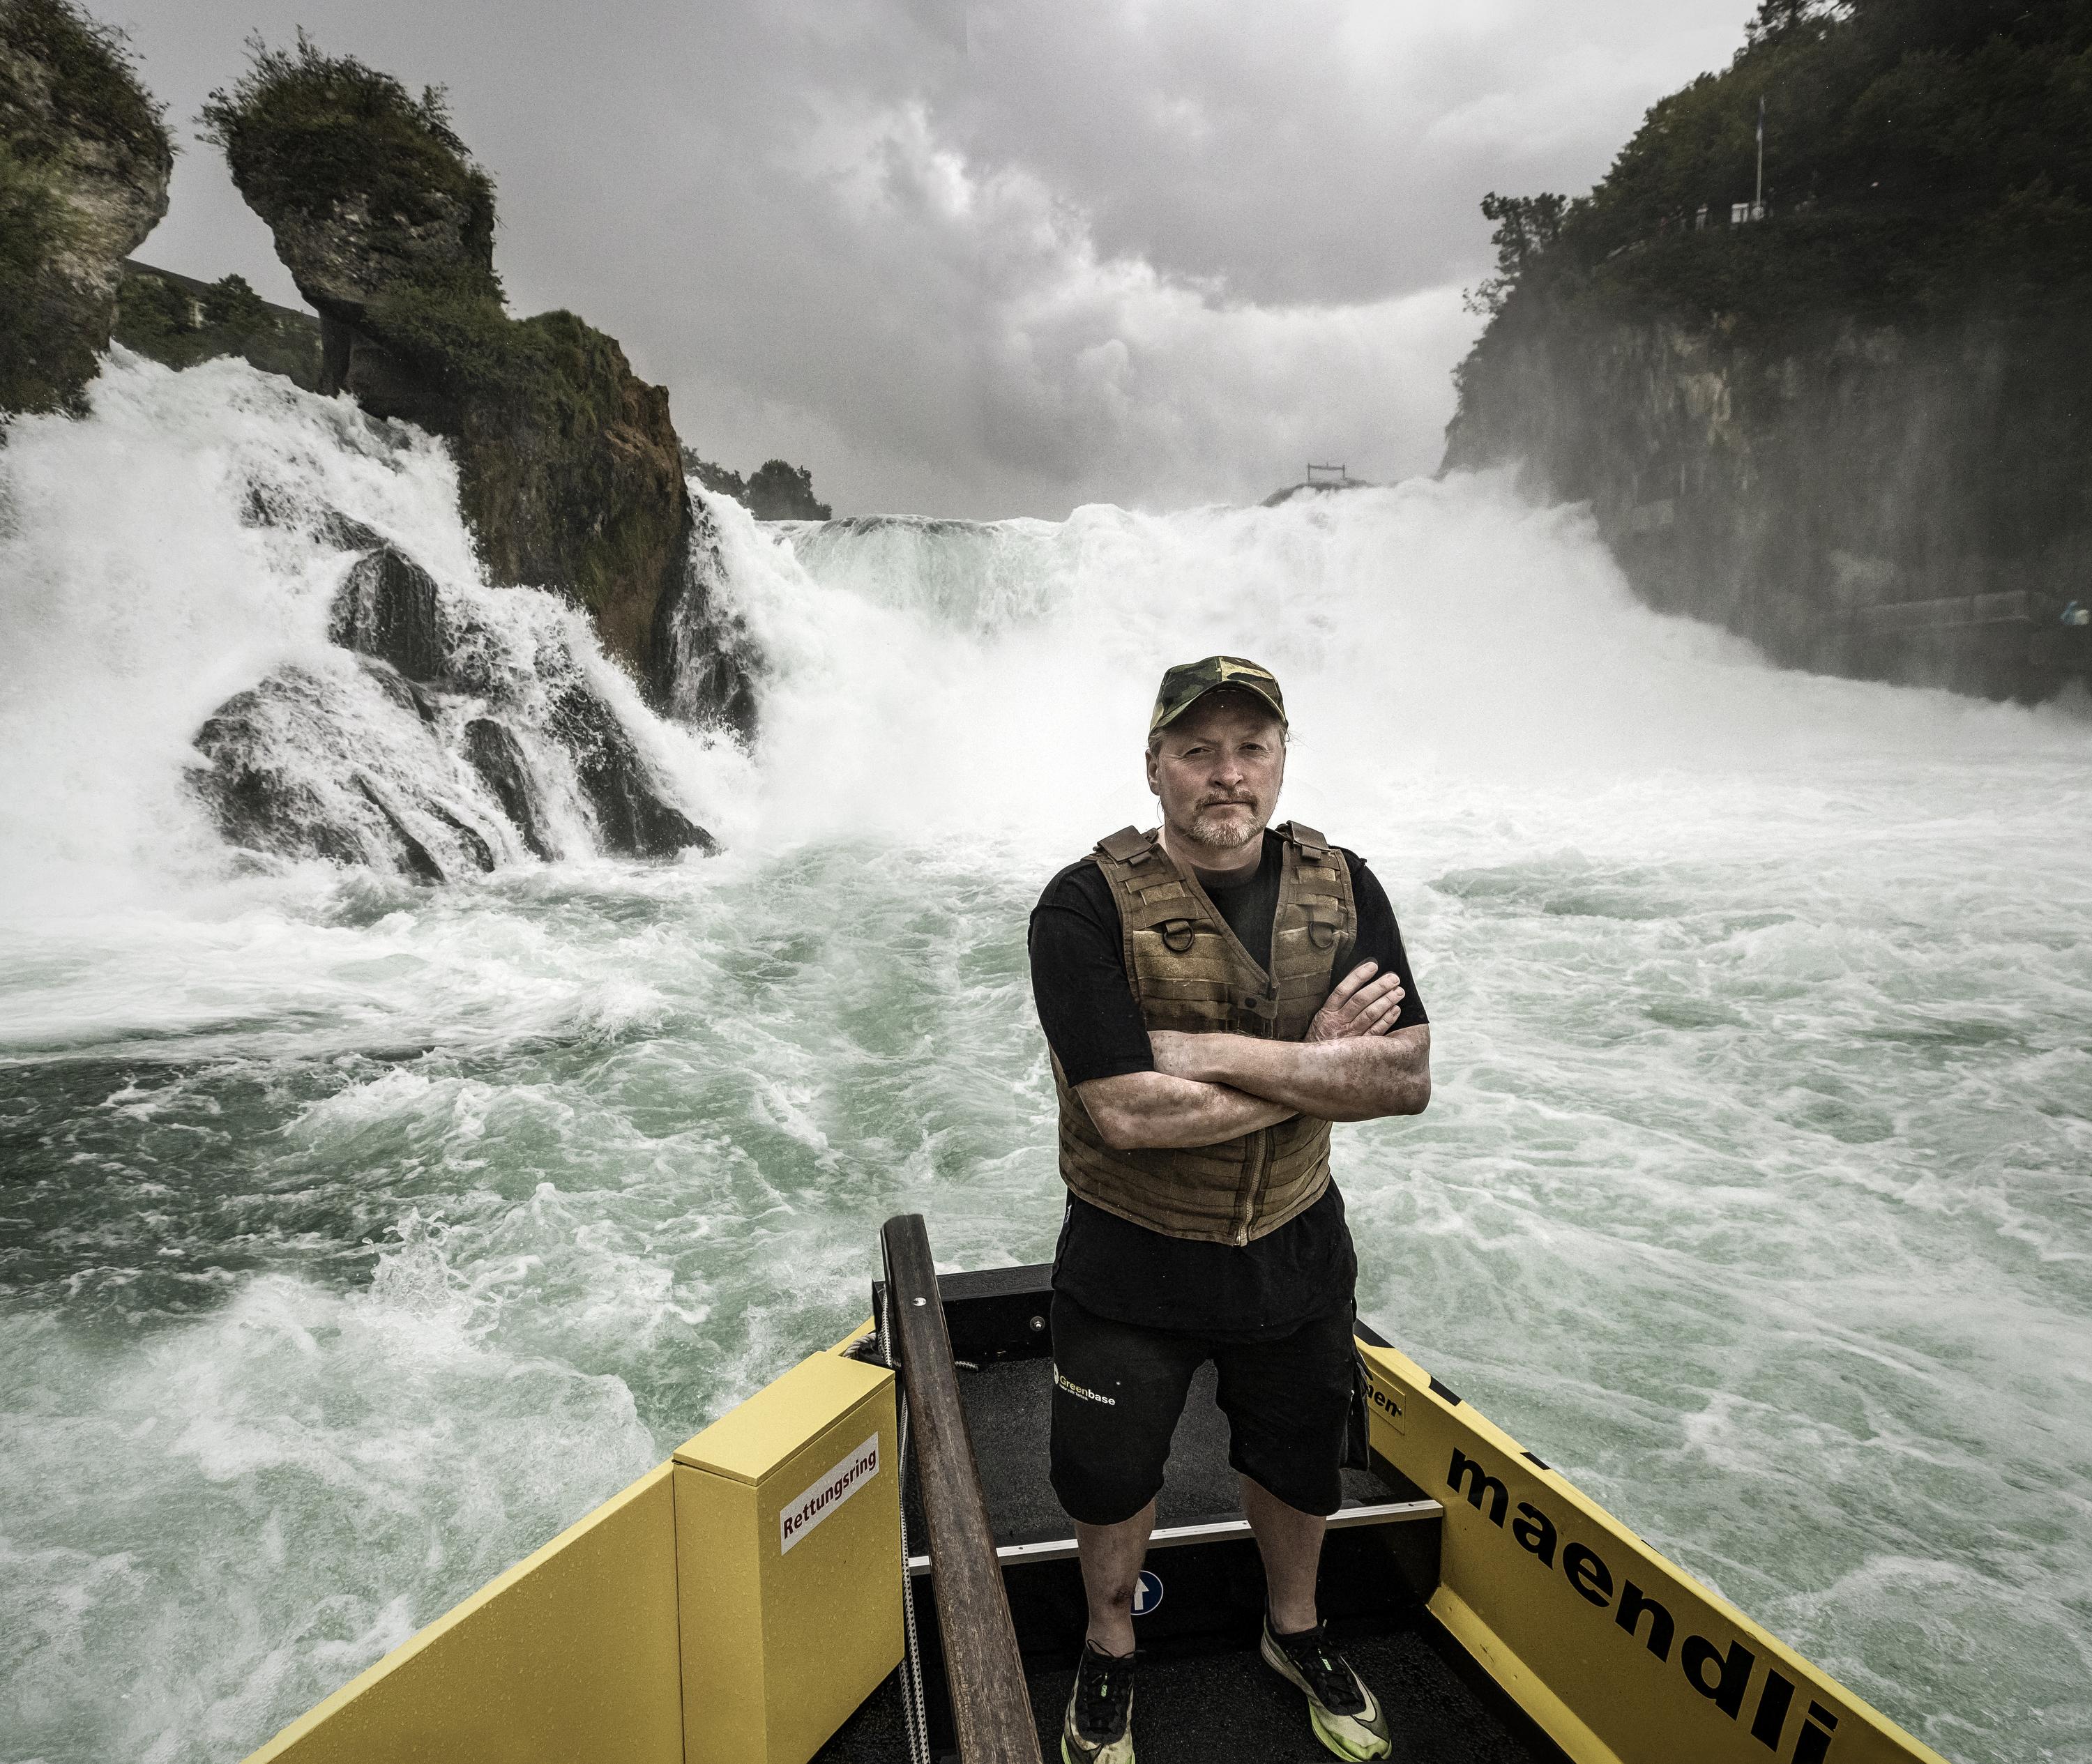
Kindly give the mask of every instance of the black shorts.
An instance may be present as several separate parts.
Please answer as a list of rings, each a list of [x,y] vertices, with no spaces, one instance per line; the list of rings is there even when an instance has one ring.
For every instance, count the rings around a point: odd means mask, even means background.
[[[1247,1341],[1147,1328],[1100,1318],[1057,1292],[1050,1307],[1054,1363],[1050,1479],[1062,1506],[1074,1520],[1089,1524],[1115,1524],[1137,1514],[1161,1489],[1171,1439],[1195,1373],[1209,1358],[1217,1368],[1217,1403],[1230,1420],[1230,1464],[1299,1511],[1327,1516],[1342,1504],[1341,1472],[1354,1389],[1353,1311],[1348,1305],[1277,1338]]]

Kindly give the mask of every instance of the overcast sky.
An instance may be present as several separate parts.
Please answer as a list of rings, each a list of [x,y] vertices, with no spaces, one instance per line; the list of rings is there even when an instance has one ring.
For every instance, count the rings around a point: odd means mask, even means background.
[[[250,32],[287,43],[302,24],[322,46],[449,91],[459,130],[499,184],[497,262],[518,313],[564,305],[620,338],[640,374],[668,385],[679,432],[705,455],[746,471],[774,454],[806,465],[836,511],[1057,516],[1087,500],[1158,508],[1256,497],[1295,478],[1310,456],[1381,481],[1436,468],[1451,370],[1474,332],[1459,295],[1489,267],[1484,192],[1587,190],[1655,97],[1729,59],[1750,0],[86,0],[126,30],[182,141],[169,216],[139,255],[210,279],[236,269],[270,297],[296,301],[287,275],[192,121],[207,91],[240,75]]]

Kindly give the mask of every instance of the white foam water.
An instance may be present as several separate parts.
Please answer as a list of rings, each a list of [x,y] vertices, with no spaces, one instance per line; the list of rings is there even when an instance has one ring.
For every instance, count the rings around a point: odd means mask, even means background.
[[[18,424],[0,456],[8,922],[0,937],[9,1181],[0,1235],[0,1757],[198,1760],[239,1754],[864,1309],[879,1220],[919,1208],[946,1266],[1044,1259],[1058,1221],[1050,1086],[1024,971],[1025,914],[1052,871],[1149,807],[1139,763],[1147,702],[1165,663],[1217,651],[1257,655],[1285,681],[1296,732],[1284,808],[1366,854],[1394,898],[1435,1024],[1437,1096],[1425,1117],[1339,1130],[1338,1161],[1362,1256],[1362,1308],[1384,1331],[1671,1554],[1956,1759],[2092,1759],[2085,1615],[2092,1606],[2092,1255],[2084,1173],[2092,1156],[2092,724],[2070,707],[2033,711],[1771,671],[1733,639],[1638,607],[1580,512],[1527,507],[1493,479],[1416,482],[1259,510],[1077,511],[1066,521],[763,527],[715,503],[730,597],[769,661],[752,754],[625,713],[725,853],[665,865],[525,859],[443,888],[313,863],[242,871],[188,802],[188,739],[214,703],[283,662],[318,667],[340,558],[304,525],[248,525],[242,488],[257,473],[383,532],[497,618],[559,610],[480,581],[439,447],[225,363],[177,376],[132,362],[106,372],[87,419]]]

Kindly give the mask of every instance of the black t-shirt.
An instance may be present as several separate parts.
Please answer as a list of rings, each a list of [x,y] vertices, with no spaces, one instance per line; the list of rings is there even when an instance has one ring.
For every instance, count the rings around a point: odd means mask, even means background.
[[[1070,1195],[1055,1261],[1054,1287],[1096,1315],[1147,1326],[1235,1335],[1279,1334],[1351,1301],[1356,1263],[1335,1183],[1312,1207],[1277,1230],[1243,1247],[1171,1237],[1135,1225]],[[1156,1068],[1147,1031],[1126,976],[1119,913],[1101,871],[1086,858],[1054,877],[1031,916],[1030,953],[1035,997],[1044,1032],[1070,1084]],[[1351,872],[1359,930],[1351,965],[1370,959],[1399,974],[1407,992],[1397,1022],[1403,1027],[1428,1022],[1389,900],[1363,859],[1338,848]],[[1282,841],[1267,831],[1259,868],[1234,884],[1199,873],[1202,886],[1250,954],[1267,968],[1282,864]]]

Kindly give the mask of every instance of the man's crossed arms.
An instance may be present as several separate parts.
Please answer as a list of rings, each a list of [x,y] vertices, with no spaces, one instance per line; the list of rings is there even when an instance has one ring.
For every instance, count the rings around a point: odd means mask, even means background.
[[[1100,1135],[1113,1149],[1196,1147],[1224,1142],[1299,1115],[1346,1122],[1422,1112],[1430,1099],[1430,1025],[1394,1027],[1406,991],[1394,971],[1377,975],[1377,964],[1368,960],[1352,970],[1335,988],[1299,1043],[1225,1032],[1149,1031],[1156,1070],[1087,1080],[1076,1089]]]

